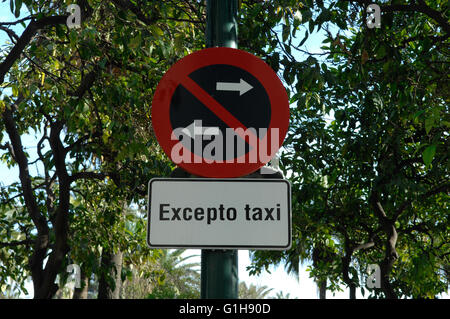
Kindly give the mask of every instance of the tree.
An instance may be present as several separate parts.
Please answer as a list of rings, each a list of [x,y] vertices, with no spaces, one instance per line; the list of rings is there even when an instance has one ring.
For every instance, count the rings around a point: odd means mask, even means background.
[[[239,299],[264,299],[273,289],[266,286],[256,286],[252,284],[251,283],[248,287],[245,282],[240,282],[239,285]]]
[[[448,217],[446,213],[448,198],[448,121],[444,118],[448,110],[448,49],[449,26],[445,2],[406,1],[401,4],[389,1],[380,5],[382,16],[381,29],[369,29],[366,25],[366,7],[369,1],[341,1],[317,2],[307,1],[300,9],[305,37],[298,43],[292,36],[296,31],[292,16],[292,3],[280,3],[279,11],[288,13],[282,28],[284,41],[277,50],[269,51],[269,61],[274,59],[284,65],[283,77],[291,93],[291,102],[298,104],[292,111],[290,132],[285,144],[281,162],[293,185],[294,233],[292,250],[284,253],[256,252],[255,256],[260,266],[256,270],[273,261],[296,260],[291,255],[306,256],[315,260],[311,272],[315,278],[328,278],[328,289],[336,290],[342,282],[350,288],[351,297],[355,298],[355,289],[361,285],[359,277],[371,263],[381,267],[381,289],[371,289],[372,296],[397,297],[433,297],[448,290],[448,281],[443,265],[448,264]],[[316,28],[325,35],[321,52],[309,52],[301,47]],[[267,11],[262,10],[259,15],[267,15]],[[257,21],[267,21],[261,17]]]
[[[278,291],[280,292],[277,292],[274,299],[298,299],[296,298],[292,298],[290,295],[290,293],[285,293],[282,291]]]
[[[177,249],[172,251],[168,250],[163,250],[159,259],[158,260],[158,268],[161,275],[158,279],[160,285],[155,285],[151,292],[146,298],[157,299],[178,298],[185,299],[200,298],[200,275],[199,271],[200,265],[198,262],[188,263],[186,261],[194,257],[199,257],[194,255],[186,256],[181,256],[185,253],[185,249]]]
[[[45,1],[11,1],[11,9],[18,19],[14,22],[0,22],[1,30],[6,32],[11,39],[11,44],[2,51],[4,57],[0,65],[0,82],[4,91],[0,106],[2,119],[0,123],[2,159],[7,165],[18,167],[20,181],[2,189],[2,212],[13,210],[15,215],[5,221],[6,237],[2,237],[1,246],[8,255],[26,257],[2,268],[2,281],[10,277],[20,282],[27,273],[32,275],[35,298],[51,298],[58,288],[54,283],[57,274],[66,271],[63,267],[72,248],[82,243],[70,242],[70,222],[84,219],[80,215],[73,219],[75,210],[71,202],[80,182],[105,185],[118,188],[119,198],[106,194],[105,198],[115,203],[141,201],[145,195],[145,185],[151,176],[168,174],[170,166],[155,142],[149,122],[151,94],[160,77],[173,60],[184,55],[197,45],[201,30],[195,26],[202,17],[203,4],[192,1],[182,1],[175,4],[162,1],[143,2],[138,5],[121,1],[80,1],[82,29],[68,29],[65,24],[68,16],[64,2],[49,3]],[[39,133],[36,158],[31,158],[23,145],[23,135]],[[21,35],[16,35],[11,27],[22,23],[25,28]],[[21,6],[27,7],[28,15],[19,18]],[[9,233],[12,228],[21,233],[12,238]],[[31,165],[38,165],[40,172],[34,174]],[[22,273],[16,272],[17,267],[27,270]]]

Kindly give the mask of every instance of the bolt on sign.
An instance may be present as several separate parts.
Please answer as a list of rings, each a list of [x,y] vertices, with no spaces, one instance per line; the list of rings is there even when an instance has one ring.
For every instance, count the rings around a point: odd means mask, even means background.
[[[192,174],[204,177],[215,177],[220,178],[239,177],[252,173],[269,162],[282,145],[289,125],[289,100],[284,86],[274,71],[262,60],[247,52],[231,48],[208,48],[191,54],[183,58],[173,65],[162,78],[155,92],[152,104],[152,124],[158,141],[164,151],[173,162]]]

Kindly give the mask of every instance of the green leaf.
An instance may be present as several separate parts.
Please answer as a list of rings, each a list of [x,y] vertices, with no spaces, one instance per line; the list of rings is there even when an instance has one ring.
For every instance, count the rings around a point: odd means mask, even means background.
[[[282,36],[283,42],[286,42],[290,34],[290,27],[286,25],[283,24],[282,27]]]
[[[12,88],[12,93],[14,97],[17,97],[18,95],[18,87],[15,85],[13,85]]]
[[[313,33],[315,25],[313,20],[311,19],[309,22],[309,32],[312,33]]]
[[[389,61],[383,64],[383,71],[384,73],[388,73],[390,69],[391,65],[391,64]]]
[[[420,110],[414,114],[413,117],[414,120],[420,117],[425,111],[426,110]]]
[[[22,4],[22,0],[15,0],[15,7],[14,14],[17,19],[20,15],[20,11]]]
[[[430,134],[429,133],[433,127],[434,125],[434,119],[432,116],[431,118],[427,118],[425,121],[425,128],[426,134]]]
[[[435,155],[436,151],[436,145],[430,145],[424,150],[422,154],[423,160],[426,166],[428,167],[431,163]]]
[[[305,36],[301,41],[298,46],[300,47],[301,46],[305,43],[309,36],[309,34],[307,30],[305,32]]]

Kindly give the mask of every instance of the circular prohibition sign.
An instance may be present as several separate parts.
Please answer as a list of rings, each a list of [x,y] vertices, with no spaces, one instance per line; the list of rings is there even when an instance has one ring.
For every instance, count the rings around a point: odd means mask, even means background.
[[[261,59],[247,52],[237,49],[220,47],[200,50],[189,55],[176,62],[163,76],[156,89],[152,103],[152,123],[156,138],[164,151],[174,163],[192,174],[204,177],[226,178],[243,176],[251,173],[268,163],[282,145],[289,126],[289,101],[285,88],[275,72]],[[223,150],[218,148],[206,155],[207,142],[222,140],[226,134]],[[232,151],[223,156],[224,151],[236,137],[245,143],[245,150],[232,146]],[[227,134],[231,130],[235,136],[230,138]]]

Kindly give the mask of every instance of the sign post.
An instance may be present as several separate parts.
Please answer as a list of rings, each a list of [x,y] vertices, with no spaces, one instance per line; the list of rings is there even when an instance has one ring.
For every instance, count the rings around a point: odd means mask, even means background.
[[[239,282],[238,275],[238,250],[202,250],[201,257],[201,299],[237,299]],[[207,47],[226,47],[237,48],[237,22],[238,0],[207,0],[207,15],[206,38]]]
[[[202,249],[201,258],[201,299],[238,299],[238,258],[237,249],[289,249],[291,242],[290,183],[284,180],[281,173],[270,169],[258,175],[257,171],[271,160],[282,145],[289,126],[289,101],[285,88],[275,72],[261,59],[247,52],[237,49],[237,0],[207,0],[206,49],[194,52],[177,61],[163,76],[156,89],[152,103],[152,124],[157,139],[164,152],[178,167],[171,173],[171,179],[152,179],[149,184],[148,246],[165,248],[186,247]]]

